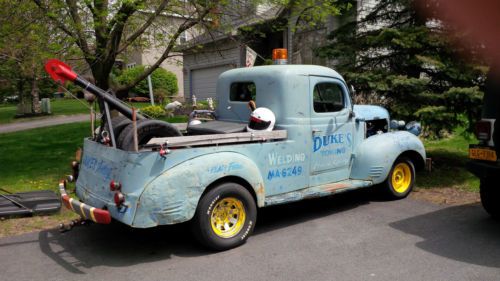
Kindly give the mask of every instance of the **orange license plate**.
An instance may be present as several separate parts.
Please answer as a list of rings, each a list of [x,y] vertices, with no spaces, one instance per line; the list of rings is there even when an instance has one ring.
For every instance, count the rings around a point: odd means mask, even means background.
[[[497,161],[497,156],[495,150],[487,148],[469,148],[469,158],[473,159],[482,160],[493,161]]]

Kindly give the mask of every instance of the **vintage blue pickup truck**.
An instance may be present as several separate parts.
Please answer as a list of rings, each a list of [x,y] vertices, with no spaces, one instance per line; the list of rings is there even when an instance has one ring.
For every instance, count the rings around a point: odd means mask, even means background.
[[[74,165],[78,173],[76,188],[77,199],[70,198],[65,192],[65,183],[61,181],[60,188],[64,203],[85,218],[101,223],[108,223],[113,219],[136,228],[144,228],[190,221],[195,235],[204,245],[217,250],[229,249],[245,242],[255,227],[258,208],[328,195],[379,184],[393,199],[405,198],[415,184],[415,170],[424,167],[426,157],[423,143],[409,131],[391,131],[388,111],[382,107],[352,104],[349,89],[340,74],[330,68],[308,65],[274,65],[230,70],[220,75],[217,86],[217,108],[214,113],[215,121],[191,122],[184,135],[151,136],[145,140],[139,135],[139,150],[129,149],[127,140],[132,136],[128,127],[114,132],[118,145],[114,146],[89,138],[84,140],[82,159]],[[268,131],[246,130],[251,113],[249,102],[270,109],[275,115],[275,129]],[[74,81],[80,77],[64,68],[59,74],[66,72],[67,79]]]

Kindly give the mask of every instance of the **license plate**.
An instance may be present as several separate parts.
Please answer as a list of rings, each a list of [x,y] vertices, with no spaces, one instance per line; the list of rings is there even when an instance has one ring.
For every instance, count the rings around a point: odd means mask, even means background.
[[[478,160],[497,161],[497,156],[495,150],[487,148],[480,148],[474,147],[476,148],[469,148],[469,158]]]

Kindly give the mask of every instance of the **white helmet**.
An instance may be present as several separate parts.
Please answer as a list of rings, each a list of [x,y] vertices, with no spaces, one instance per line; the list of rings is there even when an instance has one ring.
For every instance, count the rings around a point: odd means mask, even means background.
[[[188,127],[190,126],[194,126],[198,125],[202,123],[201,121],[197,119],[194,119],[190,121],[189,120]]]
[[[249,122],[246,128],[249,132],[256,131],[272,131],[274,127],[276,119],[274,113],[269,109],[264,107],[260,107],[256,109],[251,113]]]

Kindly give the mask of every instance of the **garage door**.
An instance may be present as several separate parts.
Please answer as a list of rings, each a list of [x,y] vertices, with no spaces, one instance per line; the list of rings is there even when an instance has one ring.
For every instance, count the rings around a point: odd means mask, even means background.
[[[225,65],[223,66],[219,66],[194,70],[193,70],[191,74],[192,92],[197,98],[199,100],[205,99],[209,97],[216,98],[216,87],[218,76],[222,73],[227,70],[232,69],[231,65]]]

